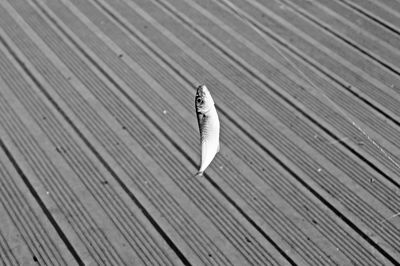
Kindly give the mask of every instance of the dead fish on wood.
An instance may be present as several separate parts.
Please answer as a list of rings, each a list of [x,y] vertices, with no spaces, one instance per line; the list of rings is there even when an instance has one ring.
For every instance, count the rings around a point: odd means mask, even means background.
[[[213,100],[209,91],[205,85],[200,85],[197,89],[195,100],[195,105],[196,111],[200,134],[201,150],[201,160],[200,167],[197,174],[194,176],[202,176],[204,171],[209,165],[211,163],[217,152],[219,152],[220,147],[219,140],[220,124],[216,109]]]

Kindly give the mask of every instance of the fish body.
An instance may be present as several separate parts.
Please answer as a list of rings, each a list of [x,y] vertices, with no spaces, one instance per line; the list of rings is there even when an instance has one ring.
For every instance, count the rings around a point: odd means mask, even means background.
[[[205,170],[213,160],[220,147],[219,141],[220,125],[218,115],[215,106],[214,102],[209,91],[205,85],[200,85],[197,89],[195,100],[195,104],[200,134],[201,152],[201,160],[200,167],[196,176],[201,176]]]

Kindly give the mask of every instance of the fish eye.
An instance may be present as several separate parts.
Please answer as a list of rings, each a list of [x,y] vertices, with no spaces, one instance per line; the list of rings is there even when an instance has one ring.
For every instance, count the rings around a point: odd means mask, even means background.
[[[203,102],[202,99],[198,98],[197,100],[197,104],[198,102],[199,104]]]

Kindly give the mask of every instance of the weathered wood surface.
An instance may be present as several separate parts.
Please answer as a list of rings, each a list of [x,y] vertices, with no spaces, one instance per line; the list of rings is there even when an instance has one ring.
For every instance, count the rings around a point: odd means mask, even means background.
[[[393,0],[352,0],[290,1],[230,0],[241,16],[229,9],[226,0],[112,0],[0,0],[0,262],[4,265],[393,265],[400,263],[400,216],[385,220],[400,211],[400,66],[400,3]],[[221,124],[221,150],[202,178],[193,178],[200,157],[199,136],[194,108],[195,85],[203,83],[209,88],[217,105]]]

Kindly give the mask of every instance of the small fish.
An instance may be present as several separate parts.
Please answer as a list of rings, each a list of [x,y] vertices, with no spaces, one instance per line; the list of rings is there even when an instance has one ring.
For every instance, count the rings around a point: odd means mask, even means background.
[[[219,152],[220,147],[219,140],[220,124],[216,109],[213,100],[209,91],[205,85],[200,85],[197,89],[195,100],[195,105],[196,111],[200,134],[201,150],[201,160],[200,167],[197,174],[194,176],[202,176],[204,171],[209,165],[211,163],[217,152]]]

